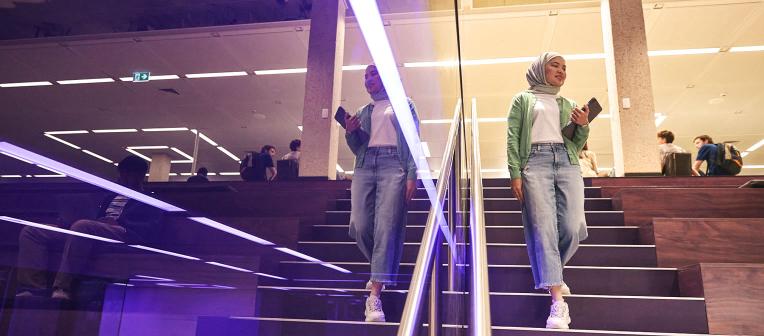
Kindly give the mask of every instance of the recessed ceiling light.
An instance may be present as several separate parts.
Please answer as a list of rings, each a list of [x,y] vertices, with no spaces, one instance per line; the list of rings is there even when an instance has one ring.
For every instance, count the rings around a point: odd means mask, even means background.
[[[63,80],[57,81],[57,83],[63,85],[80,84],[101,83],[114,82],[114,79],[110,78],[96,78],[92,79],[87,79],[67,80]]]
[[[142,158],[147,161],[150,162],[152,161],[152,159],[130,148],[126,148],[126,152],[127,151],[137,156]],[[148,177],[148,174],[147,175]]]
[[[85,134],[89,132],[86,130],[73,130],[71,131],[53,131],[43,132],[46,134],[60,135],[67,134]]]
[[[247,76],[248,74],[247,72],[243,71],[240,71],[236,72],[226,72],[208,73],[204,73],[186,74],[185,77],[193,79],[194,78],[203,78],[224,77]]]
[[[125,133],[138,132],[138,130],[136,129],[101,129],[99,130],[92,130],[93,133]]]
[[[182,156],[186,158],[188,160],[193,161],[194,158],[191,156],[187,154],[181,150],[175,147],[171,147],[170,149]]]
[[[763,146],[764,146],[764,139],[762,139],[747,149],[746,148],[746,152],[752,152],[758,149]]]
[[[139,149],[143,150],[148,149],[167,149],[170,147],[166,146],[129,146],[126,148],[133,149]]]
[[[8,83],[4,83],[0,84],[0,87],[5,88],[24,87],[45,86],[49,86],[54,85],[50,82],[46,81],[39,81],[37,82],[28,82]]]
[[[64,144],[75,149],[80,149],[80,147],[71,143],[70,143],[51,134],[45,133],[44,136],[49,137],[49,138]]]
[[[351,71],[364,70],[369,66],[367,65],[346,65],[342,67],[343,72],[344,71]]]
[[[256,70],[253,72],[257,75],[265,75],[286,74],[290,74],[305,73],[307,72],[307,68],[295,68],[291,69],[286,69],[264,70]]]
[[[240,158],[239,158],[235,155],[223,147],[221,146],[216,147],[222,152],[228,156],[236,161],[240,161]]]
[[[174,127],[170,128],[146,128],[142,129],[142,131],[149,132],[163,132],[182,131],[186,131],[190,130],[186,127]]]
[[[82,151],[87,154],[92,156],[109,163],[114,163],[113,161],[109,159],[95,153],[91,151],[82,149]]]
[[[340,163],[337,163],[336,166],[336,170],[340,172],[340,173],[344,173],[345,172],[343,168],[338,164]]]
[[[686,55],[709,54],[718,53],[720,50],[720,48],[697,48],[693,49],[684,49],[668,50],[664,50],[648,51],[648,56],[663,56]]]
[[[764,51],[764,45],[760,45],[762,46],[751,46],[733,47],[728,50],[731,52],[747,52]]]

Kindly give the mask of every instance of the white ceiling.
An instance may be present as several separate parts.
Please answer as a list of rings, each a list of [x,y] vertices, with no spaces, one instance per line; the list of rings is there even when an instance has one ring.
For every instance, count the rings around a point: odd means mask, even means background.
[[[178,127],[198,128],[221,145],[239,155],[268,143],[276,146],[280,155],[288,151],[289,140],[299,138],[305,82],[302,74],[199,79],[181,79],[141,83],[112,83],[0,89],[4,120],[0,125],[0,136],[88,170],[107,173],[113,169],[108,164],[42,136],[44,131],[119,128]],[[146,70],[156,74],[169,74],[293,68],[306,66],[309,26],[306,20],[268,24],[26,42],[0,43],[0,83],[128,76],[134,71]],[[706,133],[720,140],[740,140],[742,150],[764,138],[764,119],[758,108],[764,104],[764,52],[650,57],[656,111],[669,116],[660,127],[673,130],[677,135],[677,144],[690,150],[693,136]],[[504,7],[460,12],[462,59],[534,56],[544,50],[555,50],[567,54],[603,53],[599,9],[587,2],[575,6],[551,4],[526,8]],[[684,1],[665,3],[661,10],[645,4],[645,17],[649,50],[764,45],[764,2],[719,3]],[[441,12],[386,15],[386,28],[398,63],[457,59],[456,31],[452,14]],[[480,118],[504,118],[512,96],[526,86],[524,75],[527,63],[469,66],[463,68],[464,98],[476,98]],[[459,74],[454,68],[399,68],[407,94],[416,101],[421,119],[449,119],[459,96]],[[67,140],[116,161],[127,154],[125,146],[150,145],[173,145],[188,153],[193,153],[193,135],[189,132],[143,133],[60,135]],[[562,93],[582,103],[596,95],[607,109],[606,81],[603,60],[569,61],[568,81]],[[505,123],[481,123],[481,146],[484,169],[505,168]],[[344,71],[342,88],[343,104],[353,110],[369,101],[362,85],[362,71]],[[358,29],[349,19],[346,32],[344,64],[367,64],[371,59]],[[601,167],[613,166],[608,119],[595,121],[589,147],[598,153]],[[237,163],[202,140],[200,147],[200,163],[214,172],[237,171]],[[429,163],[437,170],[448,127],[442,124],[424,124],[421,138],[429,143],[433,157]],[[352,154],[340,143],[340,166],[352,170]],[[764,148],[746,157],[746,164],[764,165]],[[190,164],[176,164],[173,172],[188,172]],[[1,160],[3,174],[15,174],[14,169]],[[164,88],[176,89],[180,95],[158,91]],[[548,10],[559,8],[558,15],[550,16]],[[708,102],[713,98],[723,98],[716,105]],[[760,168],[745,173],[764,173]]]

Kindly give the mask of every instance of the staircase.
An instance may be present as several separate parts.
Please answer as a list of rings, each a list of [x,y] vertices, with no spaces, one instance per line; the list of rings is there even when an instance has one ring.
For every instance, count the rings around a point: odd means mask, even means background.
[[[394,335],[400,318],[429,207],[424,190],[420,189],[410,207],[399,286],[385,290],[382,299],[388,323],[363,323],[363,314],[369,265],[347,234],[350,210],[349,190],[344,198],[336,200],[334,210],[327,211],[325,224],[314,225],[310,234],[300,242],[297,250],[344,268],[352,273],[345,273],[310,262],[286,261],[280,263],[278,273],[289,280],[264,279],[259,283],[256,317],[204,318],[199,321],[198,335],[216,334],[237,335],[252,334],[253,328],[266,335]],[[708,333],[704,298],[700,297],[684,297],[680,294],[677,268],[657,268],[655,246],[640,243],[638,227],[624,227],[623,213],[613,210],[611,199],[601,197],[601,189],[587,186],[585,206],[590,235],[566,268],[564,278],[574,294],[566,299],[571,308],[572,327],[578,335],[630,335],[684,334]],[[487,228],[491,310],[494,335],[549,335],[561,333],[544,329],[550,303],[549,294],[534,289],[524,241],[518,200],[513,199],[506,179],[484,180],[485,214]],[[467,314],[448,314],[449,307],[457,307],[464,302],[466,292],[443,292],[441,300],[446,334],[464,334]]]

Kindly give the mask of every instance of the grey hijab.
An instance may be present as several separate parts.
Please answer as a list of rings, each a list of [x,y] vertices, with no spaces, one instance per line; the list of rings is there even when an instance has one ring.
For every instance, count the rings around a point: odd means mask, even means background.
[[[529,90],[534,93],[557,95],[560,91],[560,87],[549,85],[545,77],[545,65],[552,59],[556,57],[562,57],[561,54],[554,52],[545,52],[534,61],[528,69],[526,74],[526,78],[530,86]]]

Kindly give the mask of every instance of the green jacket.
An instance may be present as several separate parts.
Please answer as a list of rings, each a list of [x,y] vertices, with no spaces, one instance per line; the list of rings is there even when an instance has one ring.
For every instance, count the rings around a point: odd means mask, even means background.
[[[355,155],[355,169],[363,167],[364,159],[371,133],[371,114],[373,110],[374,104],[373,102],[362,107],[356,115],[360,118],[361,126],[361,130],[367,134],[363,135],[358,132],[346,133],[345,137],[348,145],[351,150]],[[407,173],[407,180],[416,180],[417,176],[417,168],[399,124],[394,117],[394,125],[397,135],[397,145],[402,165]],[[419,134],[419,122],[414,102],[410,99],[408,99],[409,106],[417,129],[417,134]]]
[[[524,91],[514,96],[508,116],[507,141],[507,148],[508,168],[512,179],[522,178],[520,172],[524,169],[527,163],[531,148],[531,132],[533,116],[533,108],[536,102],[536,97],[531,91]],[[571,163],[575,165],[579,164],[578,160],[579,154],[588,138],[589,132],[589,126],[577,127],[573,141],[563,136],[564,143]],[[560,111],[560,122],[561,128],[569,123],[571,116],[571,111],[576,105],[574,101],[563,97],[558,97],[557,100]]]

